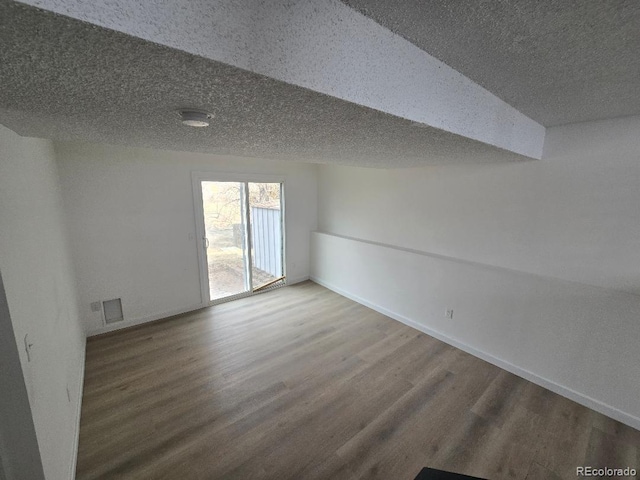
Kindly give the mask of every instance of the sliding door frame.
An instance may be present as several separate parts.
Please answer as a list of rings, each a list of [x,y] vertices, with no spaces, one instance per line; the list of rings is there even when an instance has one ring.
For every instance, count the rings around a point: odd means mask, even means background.
[[[261,293],[287,284],[286,273],[287,269],[286,252],[286,204],[285,200],[286,182],[286,176],[262,174],[230,173],[220,173],[208,171],[197,171],[192,173],[192,183],[197,254],[200,284],[201,305],[210,306]],[[280,196],[281,220],[282,252],[282,266],[284,279],[283,284],[254,292],[252,282],[252,265],[253,261],[251,253],[252,242],[251,235],[251,226],[247,223],[246,245],[248,249],[248,269],[249,291],[214,300],[210,299],[207,256],[205,249],[205,241],[206,235],[204,221],[203,201],[201,184],[203,181],[214,182],[225,182],[244,183],[246,189],[247,183],[281,183]],[[248,190],[244,196],[243,210],[247,210],[245,220],[250,222],[250,203]]]

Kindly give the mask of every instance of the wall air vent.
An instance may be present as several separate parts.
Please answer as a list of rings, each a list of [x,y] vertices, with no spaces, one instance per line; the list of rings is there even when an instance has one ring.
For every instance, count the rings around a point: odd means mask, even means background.
[[[103,308],[105,324],[110,324],[120,322],[124,320],[123,316],[121,299],[117,298],[103,302]]]

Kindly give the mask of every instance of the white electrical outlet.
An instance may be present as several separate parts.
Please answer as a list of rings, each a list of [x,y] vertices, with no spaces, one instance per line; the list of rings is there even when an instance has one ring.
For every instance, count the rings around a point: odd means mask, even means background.
[[[453,309],[447,309],[445,312],[445,317],[449,319],[453,319]]]

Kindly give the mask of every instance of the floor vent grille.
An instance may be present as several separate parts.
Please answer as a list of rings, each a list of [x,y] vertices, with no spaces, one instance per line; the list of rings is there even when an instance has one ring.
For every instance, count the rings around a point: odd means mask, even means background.
[[[103,302],[103,310],[104,314],[105,324],[110,324],[120,322],[124,320],[123,316],[122,307],[122,303],[120,297],[115,299],[109,300]]]

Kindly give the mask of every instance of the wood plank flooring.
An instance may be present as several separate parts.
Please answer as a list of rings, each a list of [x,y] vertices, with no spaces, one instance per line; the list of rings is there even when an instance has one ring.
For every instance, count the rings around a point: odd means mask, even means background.
[[[636,431],[312,283],[306,283],[88,340],[77,471],[77,479],[119,478],[132,479],[412,479],[426,466],[492,479],[533,479],[576,478],[576,465],[639,468],[640,432]]]

